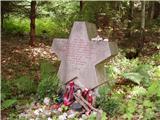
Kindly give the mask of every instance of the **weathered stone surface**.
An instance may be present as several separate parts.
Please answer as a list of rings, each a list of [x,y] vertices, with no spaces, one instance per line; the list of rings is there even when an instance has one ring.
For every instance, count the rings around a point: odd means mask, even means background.
[[[97,35],[96,26],[93,24],[86,22],[74,22],[69,39],[61,39],[57,38],[53,40],[52,47],[52,52],[56,53],[60,59],[61,61],[60,67],[58,73],[58,74],[60,78],[63,82],[66,82],[70,80],[76,76],[79,77],[74,81],[81,87],[86,87],[91,88],[97,85],[102,81],[106,80],[106,78],[104,70],[104,66],[103,62],[110,57],[116,55],[118,50],[117,51],[117,46],[115,43],[106,41],[91,41],[91,39],[96,37]]]

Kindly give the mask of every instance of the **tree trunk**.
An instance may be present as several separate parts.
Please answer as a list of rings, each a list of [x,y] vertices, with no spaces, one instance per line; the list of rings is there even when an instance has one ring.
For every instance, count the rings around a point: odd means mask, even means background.
[[[3,32],[4,28],[4,24],[3,26],[4,22],[4,15],[2,11],[1,16],[1,29]]]
[[[154,1],[151,1],[151,9],[150,16],[150,20],[152,20],[154,16],[155,3]]]
[[[80,0],[80,14],[82,12],[83,6],[83,2],[84,1]]]
[[[34,46],[35,38],[35,25],[36,11],[36,1],[31,1],[31,5],[30,18],[30,22],[31,20],[30,25],[30,39],[29,44],[32,46]]]
[[[145,28],[145,1],[142,1],[142,7],[141,20],[141,28],[143,32]]]
[[[160,2],[156,1],[154,3],[154,12],[153,19],[157,19],[160,15]]]
[[[130,1],[129,3],[130,9],[129,7],[128,18],[128,28],[129,32],[127,36],[127,37],[131,37],[132,35],[132,31],[131,27],[132,27],[133,13],[133,9],[134,1]]]
[[[145,35],[145,1],[141,1],[142,8],[141,9],[141,35],[140,42],[138,47],[138,51],[139,53],[142,49],[144,45]]]

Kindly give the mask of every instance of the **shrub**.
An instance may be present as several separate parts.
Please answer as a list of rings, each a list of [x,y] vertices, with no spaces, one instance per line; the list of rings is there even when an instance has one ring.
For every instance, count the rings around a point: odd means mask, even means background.
[[[40,98],[42,98],[47,97],[45,96],[51,97],[55,94],[57,93],[59,86],[58,88],[59,84],[59,80],[55,72],[53,75],[49,75],[42,79],[38,86],[38,88],[37,92]]]
[[[118,101],[116,101],[116,100],[112,98],[108,98],[104,96],[100,96],[102,97],[97,97],[96,103],[97,101],[96,105],[100,107],[100,109],[101,107],[103,111],[107,113],[107,114],[111,116],[115,115],[118,111],[119,105]]]
[[[2,100],[1,109],[3,110],[13,106],[13,105],[17,103],[17,100],[14,98],[9,98],[12,96],[11,87],[8,81],[6,80],[2,80],[1,83],[1,102]]]
[[[101,108],[103,108],[101,109],[109,115],[112,116],[118,112],[119,104],[119,100],[118,102],[116,98],[112,98],[106,95],[110,92],[111,92],[110,88],[106,86],[104,86],[100,88],[99,91],[100,97],[97,97],[96,100],[96,105],[100,107]]]
[[[40,98],[43,98],[47,96],[50,97],[55,94],[57,93],[59,86],[59,80],[57,76],[57,74],[54,70],[53,64],[49,63],[51,62],[46,61],[42,61],[40,66],[41,76],[41,80],[38,86],[37,92]]]
[[[23,76],[15,80],[15,85],[17,88],[20,94],[21,93],[26,94],[35,93],[36,91],[36,85],[32,79],[31,79],[27,76]]]
[[[7,81],[6,80],[2,80],[1,83],[1,100],[3,101],[8,98],[10,97],[11,93],[11,89]]]
[[[63,26],[58,25],[60,24],[59,21],[57,21],[48,17],[46,18],[37,18],[36,21],[36,36],[48,38],[49,37],[67,37],[68,33],[67,27],[63,25]],[[8,33],[15,35],[17,34],[22,35],[29,35],[30,29],[30,20],[27,18],[23,18],[12,16],[11,16],[6,19],[5,18],[4,24],[5,32]]]
[[[16,34],[17,33],[24,34],[28,34],[30,29],[29,27],[30,27],[29,23],[29,19],[25,18],[21,19],[23,18],[19,18],[12,16],[10,17],[6,19],[5,18],[4,25],[5,31],[8,33]]]

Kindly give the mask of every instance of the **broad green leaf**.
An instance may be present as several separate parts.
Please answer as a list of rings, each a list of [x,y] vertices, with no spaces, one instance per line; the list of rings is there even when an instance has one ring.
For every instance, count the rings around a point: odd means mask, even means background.
[[[123,77],[130,80],[135,83],[140,84],[141,80],[142,82],[143,76],[141,74],[137,73],[125,73],[124,72]]]
[[[18,101],[15,99],[7,99],[9,100],[5,100],[2,104],[2,109],[5,109],[10,107],[16,103]]]

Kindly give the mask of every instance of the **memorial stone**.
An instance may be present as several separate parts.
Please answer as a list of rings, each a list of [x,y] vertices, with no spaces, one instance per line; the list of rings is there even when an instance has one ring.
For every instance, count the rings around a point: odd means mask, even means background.
[[[52,52],[56,53],[60,59],[61,63],[59,68],[58,75],[61,81],[65,83],[66,82],[74,78],[74,77],[78,77],[75,79],[75,83],[81,87],[84,88],[84,87],[91,88],[99,84],[107,79],[104,68],[104,61],[117,54],[118,53],[118,49],[116,43],[107,41],[93,41],[90,39],[94,38],[98,35],[97,32],[96,27],[94,24],[86,22],[80,21],[82,22],[74,22],[73,26],[71,30],[71,33],[68,39],[64,39],[56,38],[53,40],[52,47]]]

